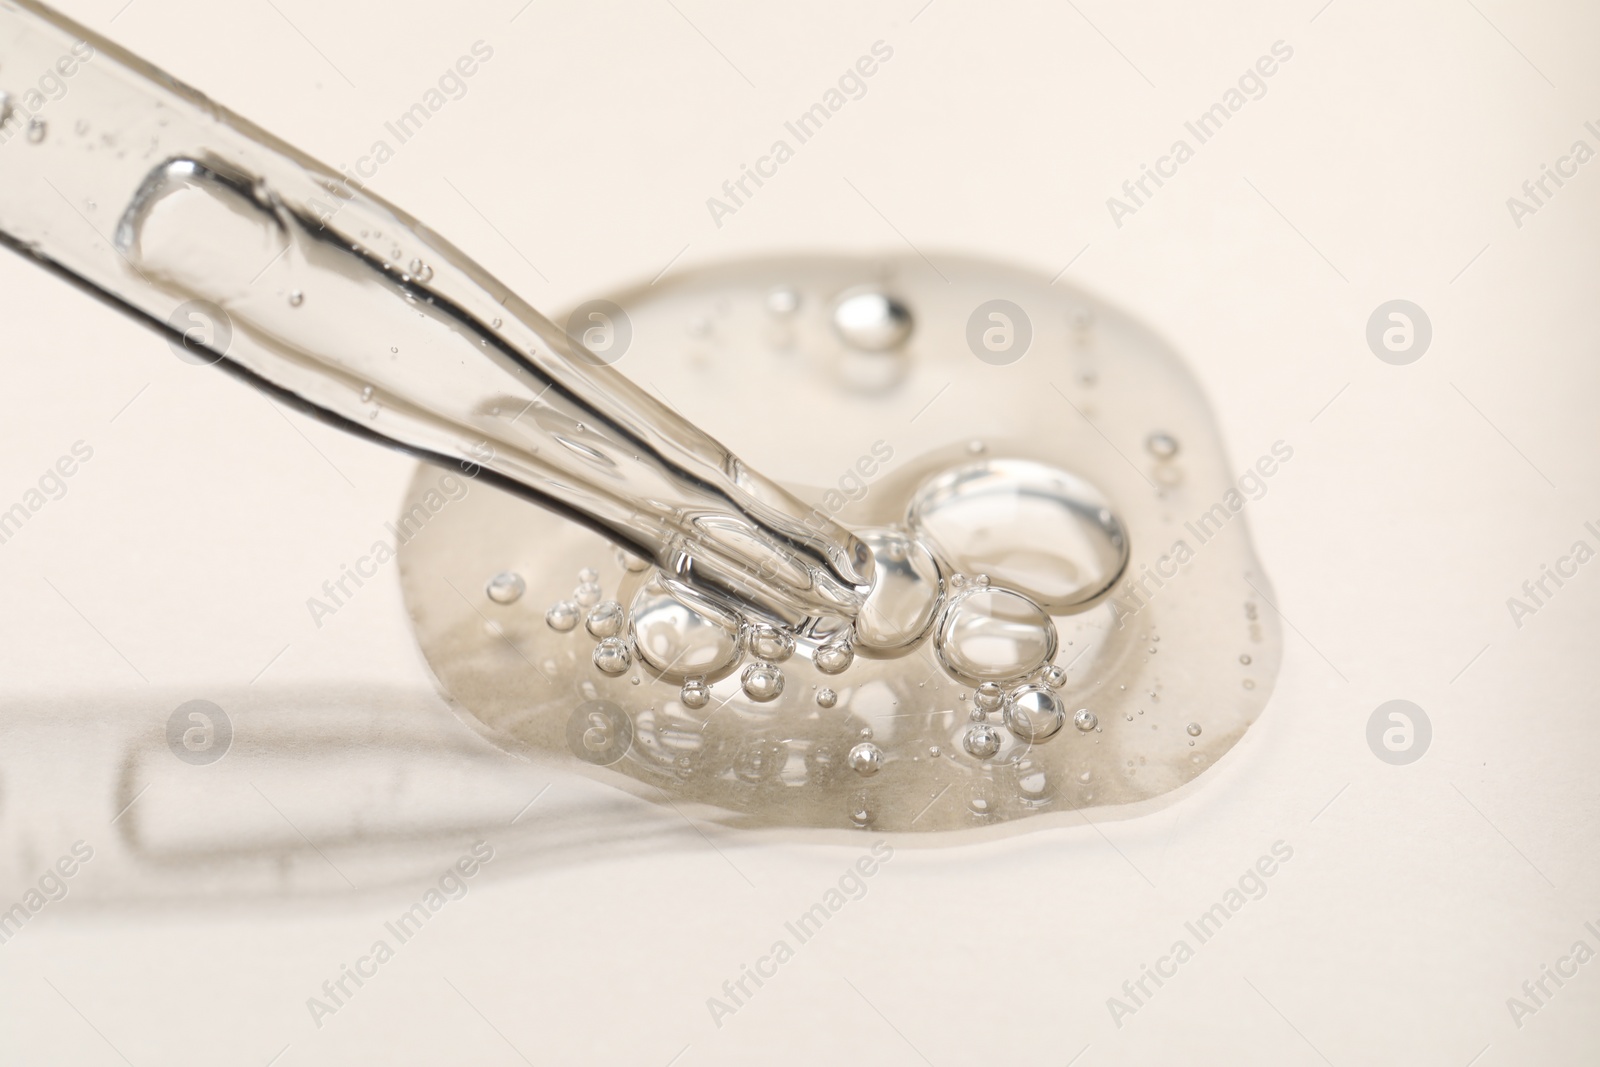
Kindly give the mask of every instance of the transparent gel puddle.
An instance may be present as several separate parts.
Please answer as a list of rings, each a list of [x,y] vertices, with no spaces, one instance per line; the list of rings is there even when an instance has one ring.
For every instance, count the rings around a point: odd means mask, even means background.
[[[444,690],[495,742],[730,825],[923,831],[973,829],[1091,808],[1127,808],[1170,793],[1204,772],[1237,742],[1265,705],[1280,660],[1280,631],[1255,588],[1266,590],[1241,514],[1197,537],[1186,524],[1209,511],[1235,484],[1201,393],[1173,352],[1141,326],[1084,295],[991,263],[941,259],[942,281],[918,260],[815,258],[736,264],[694,272],[612,298],[628,315],[634,341],[619,366],[761,469],[860,534],[879,559],[878,586],[855,630],[824,618],[795,634],[747,624],[618,551],[601,536],[482,484],[440,506],[440,469],[420,467],[402,513],[431,516],[399,549],[402,584],[421,648]],[[999,295],[1026,310],[1034,337],[1024,358],[1000,367],[975,358],[965,339],[971,309]],[[875,303],[910,340],[884,350],[885,331],[863,322],[862,293],[887,295]]]
[[[420,471],[397,525],[405,595],[421,647],[446,692],[503,747],[568,763],[640,793],[738,825],[932,831],[999,825],[1030,815],[1142,803],[1192,780],[1238,740],[1265,702],[1279,658],[1279,633],[1257,604],[1259,576],[1223,454],[1199,392],[1174,355],[1139,325],[1084,296],[993,264],[921,257],[744,262],[676,276],[613,298],[627,316],[619,378],[580,361],[569,338],[407,214],[341,185],[336,176],[108,47],[18,151],[0,225],[6,243],[182,338],[183,349],[342,425],[447,465]],[[778,534],[806,552],[776,551],[762,511],[775,492],[772,476],[826,515],[858,531],[878,559],[874,589],[854,623],[806,612],[851,609],[858,544],[815,543],[791,522]],[[616,552],[601,534],[492,488],[512,484],[677,568],[675,578]],[[7,16],[8,55],[60,54],[65,29]],[[997,301],[1029,318],[1003,331],[1019,348],[988,349]],[[727,613],[759,609],[775,630]],[[689,421],[640,400],[651,390]],[[695,427],[736,448],[747,467]]]

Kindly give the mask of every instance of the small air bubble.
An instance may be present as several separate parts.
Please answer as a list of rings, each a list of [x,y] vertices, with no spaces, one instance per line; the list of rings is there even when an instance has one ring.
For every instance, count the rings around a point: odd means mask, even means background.
[[[486,594],[490,600],[498,604],[510,604],[521,598],[526,589],[525,580],[515,572],[505,571],[497,574],[490,579],[486,585]]]
[[[1146,448],[1153,455],[1161,460],[1169,459],[1177,454],[1179,450],[1179,444],[1176,438],[1162,430],[1151,433],[1146,440]]]

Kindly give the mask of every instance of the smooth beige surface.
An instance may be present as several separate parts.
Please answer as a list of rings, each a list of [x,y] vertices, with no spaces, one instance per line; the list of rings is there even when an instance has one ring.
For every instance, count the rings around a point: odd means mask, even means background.
[[[900,850],[803,946],[785,930],[869,849],[784,845],[713,831],[564,776],[504,834],[495,861],[319,1029],[305,1003],[421,895],[428,881],[227,904],[198,880],[135,904],[127,866],[84,866],[70,892],[0,948],[0,1061],[99,1064],[551,1062],[1040,1063],[1592,1063],[1600,1039],[1600,963],[1588,962],[1518,1027],[1505,1001],[1599,927],[1593,636],[1600,621],[1600,565],[1587,564],[1517,628],[1505,602],[1600,524],[1595,420],[1600,162],[1589,162],[1518,228],[1505,201],[1582,139],[1600,149],[1600,90],[1591,56],[1600,16],[1579,4],[1254,4],[901,5],[521,4],[369,5],[112,1],[66,4],[67,11],[326,161],[352,164],[480,38],[495,55],[376,177],[374,187],[454,240],[540,307],[556,308],[685,264],[790,250],[959,249],[1066,275],[1143,317],[1175,342],[1204,384],[1239,468],[1283,438],[1296,455],[1248,517],[1290,629],[1278,690],[1257,728],[1190,798],[1156,817],[948,850]],[[0,273],[9,342],[0,367],[0,506],[9,506],[80,439],[95,455],[0,553],[0,688],[12,719],[0,764],[6,907],[74,840],[115,840],[101,747],[76,766],[49,732],[15,727],[42,699],[94,737],[161,723],[179,700],[250,689],[429,692],[391,574],[315,628],[304,602],[383,532],[412,466],[273,406],[12,256]],[[719,229],[705,204],[880,39],[895,51],[854,100]],[[1294,57],[1120,229],[1104,203],[1281,39]],[[1106,1001],[1158,959],[1279,840],[1294,856],[1120,1028]],[[1372,709],[1395,697],[1417,702],[1433,720],[1432,749],[1406,768],[1379,762],[1364,739]],[[1365,347],[1368,314],[1394,297],[1426,308],[1435,339],[1419,363],[1390,367]],[[719,1028],[706,1002],[782,937],[796,954]],[[19,825],[31,775],[48,756],[51,782],[84,781],[83,802]],[[339,795],[336,774],[277,802],[286,821],[310,824]],[[789,478],[787,442],[730,441],[772,477]],[[592,826],[591,844],[541,853],[545,839]]]

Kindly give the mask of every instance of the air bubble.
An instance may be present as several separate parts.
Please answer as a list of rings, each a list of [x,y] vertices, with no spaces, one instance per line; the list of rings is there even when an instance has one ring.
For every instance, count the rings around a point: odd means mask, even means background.
[[[703,677],[720,677],[734,667],[740,656],[737,619],[719,607],[675,583],[670,588],[658,578],[642,587],[633,600],[629,614],[634,647],[645,664],[661,675],[672,678]]]
[[[1089,732],[1095,730],[1098,725],[1098,716],[1088,708],[1081,708],[1073,715],[1073,725],[1082,732]]]
[[[988,724],[980,723],[969,727],[963,739],[963,748],[975,758],[983,760],[990,759],[998,753],[1001,743],[1001,737],[998,730]]]
[[[486,583],[485,592],[489,599],[498,604],[509,604],[519,600],[526,590],[525,581],[518,573],[508,571],[496,574]]]
[[[1065,685],[1067,678],[1067,672],[1065,668],[1059,665],[1052,665],[1047,667],[1041,672],[1040,679],[1043,683],[1053,689],[1058,689]]]
[[[631,666],[631,656],[627,646],[620,638],[609,637],[602,640],[594,649],[592,660],[597,668],[610,675],[621,675]]]
[[[954,677],[970,682],[1006,682],[1029,676],[1054,658],[1057,650],[1057,634],[1052,620],[1036,603],[1008,590],[979,588],[960,595],[946,612],[938,630],[936,651],[941,662]]]
[[[613,638],[620,632],[625,621],[622,607],[618,601],[610,600],[599,603],[589,612],[585,625],[589,633],[596,638]]]
[[[648,561],[630,553],[626,552],[619,548],[614,553],[616,561],[624,570],[630,573],[641,573],[648,569],[651,565]]]
[[[598,603],[602,595],[602,589],[598,584],[591,581],[582,583],[575,589],[573,599],[580,605],[586,607],[592,607]]]
[[[36,117],[29,120],[26,136],[29,143],[38,144],[45,140],[48,128],[45,120]]]
[[[1202,731],[1202,727],[1197,722],[1192,722],[1187,725],[1186,730],[1191,737],[1197,737],[1201,735]]]
[[[825,709],[833,708],[836,704],[838,699],[836,692],[833,689],[824,687],[817,692],[815,698],[817,705]]]
[[[747,666],[741,674],[741,687],[746,696],[758,703],[770,702],[782,694],[785,683],[784,675],[778,667],[765,663],[754,663]]]
[[[1151,433],[1146,439],[1146,448],[1153,455],[1161,460],[1169,459],[1177,454],[1179,450],[1179,443],[1175,437],[1163,431],[1157,431]]]
[[[579,605],[570,601],[561,601],[549,608],[546,613],[546,622],[552,630],[563,633],[572,631],[578,623],[581,613]]]
[[[788,659],[794,651],[794,639],[789,633],[768,625],[759,625],[751,629],[749,644],[752,654],[759,659],[773,663],[779,663]]]
[[[850,818],[852,823],[858,827],[866,827],[872,822],[873,814],[870,807],[864,798],[858,798],[851,803]]]
[[[992,585],[1016,592],[1055,616],[1085,611],[1108,595],[1127,567],[1130,549],[1127,531],[1102,492],[1080,476],[1031,460],[998,458],[954,468],[929,479],[916,491],[906,515],[912,530],[948,568],[968,574],[985,576]]]
[[[994,682],[983,682],[977,686],[974,699],[976,709],[986,713],[996,711],[1001,707],[1004,697],[1004,691],[1000,685]]]
[[[863,742],[853,746],[848,755],[849,766],[858,774],[864,777],[873,776],[881,770],[883,762],[883,752],[872,742]]]
[[[694,679],[685,683],[680,691],[680,700],[685,707],[692,710],[698,710],[703,708],[708,704],[710,697],[710,690],[702,680]]]
[[[885,352],[902,346],[910,336],[914,325],[909,309],[896,298],[872,288],[846,294],[835,306],[832,321],[836,333],[846,344],[860,351]]]
[[[1065,711],[1057,697],[1046,686],[1028,685],[1019,688],[1011,694],[1006,702],[1004,716],[1007,727],[1023,741],[1037,743],[1048,740],[1061,730],[1066,720]]]
[[[834,675],[841,674],[851,666],[854,660],[854,650],[849,642],[834,642],[820,646],[814,654],[813,661],[818,670],[825,674]]]
[[[298,290],[289,293],[288,298],[288,302],[291,307],[298,307],[302,305],[304,301],[304,293]]]

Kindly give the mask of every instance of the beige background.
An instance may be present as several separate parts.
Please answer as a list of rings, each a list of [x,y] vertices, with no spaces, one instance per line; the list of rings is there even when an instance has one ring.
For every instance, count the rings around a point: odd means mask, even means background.
[[[504,844],[498,862],[335,1017],[314,1028],[304,1001],[421,892],[422,880],[382,890],[296,894],[254,903],[168,880],[156,893],[107,858],[0,951],[0,1058],[9,1063],[131,1064],[676,1062],[1589,1064],[1600,1048],[1600,964],[1590,963],[1519,1029],[1504,1002],[1600,921],[1593,638],[1600,621],[1600,566],[1588,566],[1518,630],[1504,602],[1596,522],[1600,162],[1590,163],[1519,229],[1504,202],[1600,120],[1600,11],[1577,3],[1189,3],[720,5],[705,0],[361,5],[283,0],[73,0],[65,10],[325,161],[349,163],[479,38],[495,57],[373,183],[544,308],[698,263],[789,250],[949,249],[1019,262],[1109,296],[1174,340],[1203,382],[1236,462],[1287,439],[1297,454],[1249,520],[1291,628],[1277,694],[1253,734],[1182,803],[1141,820],[1027,833],[1004,843],[897,853],[869,889],[719,1030],[704,1003],[865,849],[748,842],[562,775],[529,818],[543,832],[597,826],[593,842],[546,859],[537,834]],[[391,576],[316,631],[303,600],[382,530],[411,464],[273,407],[12,256],[0,259],[8,344],[0,369],[0,501],[9,504],[79,438],[96,450],[69,490],[0,550],[0,688],[14,722],[0,768],[9,852],[5,904],[72,840],[107,834],[104,798],[25,820],[27,768],[62,749],[51,722],[93,738],[163,718],[176,701],[223,690],[429,692]],[[1119,1030],[1105,1002],[1280,838],[1295,854],[1256,901]],[[704,202],[880,38],[895,57],[746,207],[716,228]],[[1268,87],[1120,229],[1104,203],[1279,39],[1295,49]],[[1435,339],[1420,363],[1389,367],[1365,348],[1367,315],[1397,296],[1426,308]],[[1408,768],[1374,759],[1363,732],[1374,707],[1403,696],[1432,717],[1433,749]],[[85,761],[51,764],[50,780],[98,790],[109,772]],[[783,448],[730,441],[785,478]],[[314,818],[316,788],[283,801],[296,820]]]

